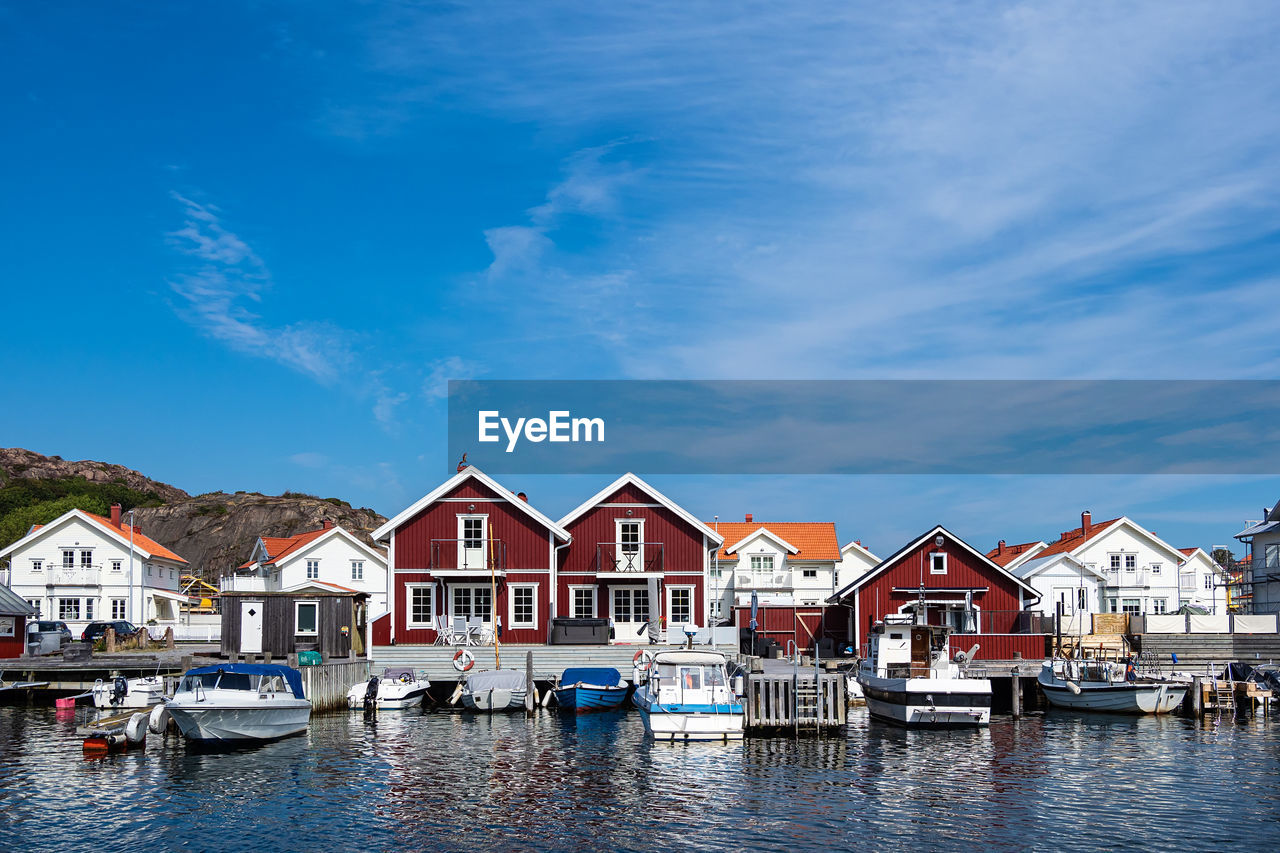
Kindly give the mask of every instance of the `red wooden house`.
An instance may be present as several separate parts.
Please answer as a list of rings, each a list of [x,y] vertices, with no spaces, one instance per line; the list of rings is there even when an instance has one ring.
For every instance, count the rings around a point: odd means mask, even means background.
[[[561,526],[473,466],[464,469],[374,531],[373,538],[388,545],[388,614],[374,623],[373,645],[432,643],[460,622],[485,639],[498,630],[503,643],[546,643],[552,606],[557,548],[569,543],[570,536]]]
[[[869,629],[888,614],[914,614],[923,608],[929,624],[946,624],[956,629],[950,640],[952,652],[966,650],[978,643],[977,660],[1013,660],[1015,651],[1028,660],[1040,660],[1046,653],[1046,636],[1039,623],[1039,614],[1027,612],[1025,607],[1040,597],[1033,588],[939,525],[899,550],[837,593],[830,601],[848,608],[849,637],[854,648],[860,650],[867,641]]]
[[[709,607],[706,585],[712,554],[723,541],[720,535],[636,475],[627,473],[597,493],[558,522],[573,538],[559,565],[557,615],[578,618],[609,618],[612,622],[615,643],[646,643],[661,636],[664,627],[688,624],[707,627]]]

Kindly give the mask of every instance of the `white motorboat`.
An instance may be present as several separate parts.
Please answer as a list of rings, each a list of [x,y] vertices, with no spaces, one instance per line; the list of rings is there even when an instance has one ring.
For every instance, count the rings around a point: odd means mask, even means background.
[[[963,666],[977,648],[958,654],[954,661],[948,656],[949,627],[915,624],[910,616],[891,617],[873,627],[869,655],[861,661],[857,680],[862,689],[870,713],[877,718],[908,727],[972,727],[988,725],[990,721],[992,689],[990,679],[966,677]]]
[[[529,686],[524,672],[516,670],[492,670],[468,674],[460,687],[463,704],[470,710],[483,712],[517,710],[523,710]]]
[[[307,729],[312,704],[305,697],[299,671],[290,667],[274,664],[228,663],[191,669],[183,676],[175,693],[163,706],[186,738],[195,741],[265,741],[300,733]]]
[[[163,678],[156,676],[129,678],[117,675],[109,681],[97,678],[91,692],[95,708],[102,710],[120,710],[132,708],[146,708],[163,701],[165,688]]]
[[[633,702],[640,710],[647,730],[656,740],[677,741],[711,740],[716,741],[742,740],[744,724],[744,707],[731,688],[726,666],[726,657],[720,652],[699,650],[668,650],[654,653],[651,657],[643,657],[633,673],[636,686]]]
[[[353,685],[347,695],[348,705],[350,709],[363,709],[367,702],[375,704],[377,710],[396,710],[407,709],[421,706],[431,683],[424,677],[420,677],[410,668],[386,668],[381,676],[374,676],[367,681]]]
[[[1128,714],[1161,714],[1173,712],[1183,700],[1189,685],[1187,680],[1178,677],[1162,678],[1137,675],[1131,664],[1057,658],[1044,661],[1037,680],[1046,698],[1053,706],[1081,710]]]

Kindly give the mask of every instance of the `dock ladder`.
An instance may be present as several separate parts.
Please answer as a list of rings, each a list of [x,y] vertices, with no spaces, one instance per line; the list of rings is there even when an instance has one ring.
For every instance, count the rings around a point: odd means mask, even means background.
[[[1211,685],[1216,710],[1219,715],[1228,710],[1234,718],[1236,712],[1234,684],[1231,680],[1219,680],[1211,665],[1210,667]]]

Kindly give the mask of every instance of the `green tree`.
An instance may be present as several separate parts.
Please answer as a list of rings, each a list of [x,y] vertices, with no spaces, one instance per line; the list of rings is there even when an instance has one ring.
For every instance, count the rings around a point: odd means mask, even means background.
[[[55,499],[13,508],[0,517],[0,548],[6,547],[25,536],[31,527],[36,524],[46,524],[72,509],[79,509],[104,516],[110,511],[107,499],[99,495],[81,494],[72,494]]]

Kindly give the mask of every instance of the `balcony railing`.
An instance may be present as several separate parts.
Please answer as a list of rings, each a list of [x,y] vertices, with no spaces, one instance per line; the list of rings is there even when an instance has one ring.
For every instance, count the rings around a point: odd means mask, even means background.
[[[659,573],[664,571],[664,544],[660,542],[642,542],[633,547],[629,546],[619,547],[618,543],[597,543],[597,550],[595,571],[607,573],[612,572],[631,573],[650,572]]]
[[[773,590],[793,588],[793,573],[788,571],[765,574],[757,574],[750,572],[738,572],[734,579],[735,589],[766,589]]]
[[[43,571],[45,586],[70,585],[87,585],[94,586],[101,585],[102,567],[78,565],[74,567],[67,567],[60,565],[46,567]]]
[[[470,539],[432,539],[428,570],[448,570],[502,572],[506,570],[506,549],[504,540]]]
[[[1158,586],[1174,586],[1174,575],[1164,568],[1157,572],[1153,571],[1147,566],[1142,568],[1113,570],[1109,568],[1105,569],[1106,585],[1112,588]]]

